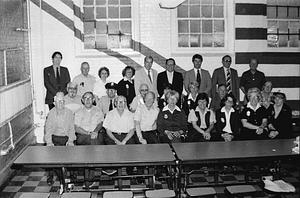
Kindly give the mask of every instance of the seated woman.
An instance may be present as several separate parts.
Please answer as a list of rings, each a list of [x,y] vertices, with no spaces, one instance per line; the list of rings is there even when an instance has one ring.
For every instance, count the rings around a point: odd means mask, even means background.
[[[239,112],[234,109],[236,102],[236,100],[234,96],[230,93],[231,94],[226,94],[222,100],[221,103],[222,108],[217,110],[216,113],[216,125],[215,123],[216,129],[216,135],[215,140],[222,140],[226,142],[237,138],[239,131],[240,125]]]
[[[191,82],[188,87],[190,93],[186,96],[184,96],[183,101],[182,108],[188,117],[191,109],[195,110],[197,106],[196,100],[198,93],[199,83],[196,81],[192,82]]]
[[[172,90],[168,92],[166,96],[167,102],[168,103],[162,110],[158,115],[157,124],[157,126],[159,134],[160,142],[164,143],[177,142],[181,142],[181,136],[184,135],[187,130],[187,121],[185,113],[179,108],[176,104],[179,99],[179,95],[178,92]]]
[[[129,108],[129,103],[130,105],[132,101],[135,96],[134,80],[132,79],[135,74],[135,70],[134,68],[130,66],[126,66],[123,70],[122,73],[123,79],[119,81],[117,90],[117,94],[120,95],[125,96],[127,102]]]
[[[248,90],[247,97],[249,101],[246,106],[243,110],[241,114],[242,129],[241,134],[241,139],[246,140],[250,140],[267,139],[268,134],[267,129],[267,117],[266,110],[262,105],[261,107],[260,102],[261,98],[260,91],[255,88],[252,88]]]
[[[211,139],[211,132],[214,126],[215,120],[215,116],[214,112],[207,108],[209,101],[208,95],[205,93],[199,93],[196,99],[196,104],[199,104],[198,105],[195,110],[191,110],[188,117],[188,121],[192,123],[193,129],[194,130],[189,131],[187,141],[190,142],[194,142],[207,141]]]
[[[279,92],[275,92],[273,93],[274,97],[274,104],[272,107],[272,109],[268,127],[269,127],[270,134],[269,132],[269,138],[273,138],[282,139],[291,138],[292,136],[291,131],[292,133],[292,115],[290,107],[286,104],[285,103],[286,97],[284,93]]]

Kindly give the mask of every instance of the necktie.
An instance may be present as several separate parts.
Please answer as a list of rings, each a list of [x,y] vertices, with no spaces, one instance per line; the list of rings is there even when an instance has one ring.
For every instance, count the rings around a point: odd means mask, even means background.
[[[113,110],[113,100],[110,100],[109,111]]]
[[[148,76],[151,83],[152,83],[151,74],[149,69],[148,71]]]
[[[200,87],[201,81],[201,77],[199,69],[197,71],[197,77],[196,81],[199,83],[199,87]]]
[[[57,66],[56,71],[56,79],[59,91],[61,89],[60,82],[61,84],[60,80],[61,82],[60,77],[59,69]]]
[[[230,70],[228,67],[226,75],[226,88],[228,93],[231,93],[232,92],[231,87],[231,81]]]

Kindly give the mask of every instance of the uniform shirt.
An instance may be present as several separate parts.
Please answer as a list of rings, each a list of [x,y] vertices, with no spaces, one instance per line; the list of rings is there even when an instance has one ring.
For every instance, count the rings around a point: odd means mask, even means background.
[[[94,106],[93,105],[91,109],[88,109],[83,106],[82,107],[82,108],[78,110],[75,114],[75,125],[82,128],[87,131],[90,132],[94,131],[98,124],[100,124],[104,119],[103,113],[96,107]]]
[[[209,120],[210,124],[212,124],[216,122],[215,116],[214,112],[210,110],[207,107],[204,112],[204,113],[201,112],[199,108],[200,107],[196,107],[196,109],[195,110],[191,110],[188,117],[188,122],[194,122],[192,121],[196,122],[198,121],[198,117],[197,117],[195,112],[199,112],[201,125],[199,126],[201,129],[205,129],[209,127],[210,126],[206,126],[205,117],[206,113],[209,112],[210,112],[210,116]]]
[[[248,122],[257,126],[260,126],[262,124],[262,120],[265,119],[267,119],[266,109],[258,103],[255,109],[250,105],[250,102],[248,102],[246,108],[244,109],[243,110],[241,114],[241,119],[246,119],[247,121]],[[252,131],[257,131],[253,129]],[[251,130],[250,128],[249,130]]]
[[[130,130],[134,129],[134,114],[129,111],[128,109],[124,109],[124,111],[122,115],[121,116],[116,108],[107,113],[106,117],[103,124],[103,127],[115,133],[129,133],[130,131]]]
[[[87,74],[89,75],[85,76],[82,74],[80,74],[73,79],[73,83],[77,85],[78,90],[77,91],[77,95],[81,97],[84,93],[90,91],[88,92],[93,92],[95,81],[96,83],[96,80],[94,76]]]
[[[80,109],[82,105],[81,101],[81,97],[77,95],[73,98],[72,98],[67,95],[64,97],[65,103],[65,107],[69,109],[74,113]]]
[[[149,110],[145,105],[140,105],[137,109],[134,115],[134,120],[140,122],[141,131],[147,131],[156,130],[157,128],[157,123],[156,125],[157,118],[159,111],[159,109],[153,105]]]
[[[74,115],[72,111],[66,108],[65,107],[62,114],[58,114],[55,106],[54,108],[49,111],[46,121],[45,126],[45,142],[48,144],[52,143],[52,135],[61,136],[67,136],[69,137],[68,142],[73,142],[76,138],[75,139],[74,119]]]

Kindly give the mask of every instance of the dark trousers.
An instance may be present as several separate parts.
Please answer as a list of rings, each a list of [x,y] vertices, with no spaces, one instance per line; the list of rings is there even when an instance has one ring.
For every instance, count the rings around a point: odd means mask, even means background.
[[[48,104],[49,110],[50,110],[56,106],[52,103],[53,104]]]
[[[156,130],[153,130],[149,131],[142,131],[142,135],[143,137],[147,142],[147,144],[155,144],[159,143],[158,136],[157,137],[157,132]]]
[[[103,133],[98,133],[98,134],[97,138],[93,139],[92,139],[90,135],[84,134],[82,134],[76,133],[76,145],[101,145],[105,144],[103,142]]]
[[[188,142],[201,142],[208,141],[210,140],[206,140],[201,133],[200,133],[193,128],[193,129],[188,132],[187,141]],[[207,129],[202,129],[205,130]]]

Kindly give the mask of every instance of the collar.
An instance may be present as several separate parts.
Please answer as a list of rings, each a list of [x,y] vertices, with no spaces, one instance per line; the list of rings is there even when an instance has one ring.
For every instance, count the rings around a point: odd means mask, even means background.
[[[197,74],[198,69],[194,68],[193,68],[195,73]],[[201,68],[199,68],[200,76],[201,74]]]
[[[194,102],[196,100],[198,93],[197,94],[195,100],[193,98],[191,94],[192,93],[189,93],[188,98],[189,99],[193,100]]]
[[[231,71],[229,66],[229,68],[227,68],[223,66],[222,66],[225,73],[225,75],[228,69],[230,70],[228,71]]]
[[[170,72],[166,70],[167,74],[168,74],[172,75],[174,72],[175,71]]]
[[[221,112],[226,112],[225,107],[225,106],[221,108]],[[235,112],[234,108],[231,108],[229,112],[230,113]]]
[[[169,108],[167,104],[163,109],[162,111],[168,111],[172,112]],[[180,112],[182,110],[176,105],[175,104],[175,109],[173,110],[176,110]]]
[[[147,74],[149,73],[147,72],[150,71],[151,74],[152,72],[152,68],[149,70],[148,70],[144,67],[144,69],[146,73]]]
[[[249,108],[255,111],[259,108],[261,107],[260,103],[257,104],[256,108],[252,108],[254,107],[250,105],[250,102],[247,103],[247,108]]]
[[[210,110],[206,107],[204,113],[205,114]],[[197,106],[195,110],[196,111],[201,112],[198,106]]]
[[[132,79],[129,79],[125,77],[123,79],[124,81],[128,81],[128,82],[132,83]]]
[[[165,99],[165,94],[163,94],[160,99],[166,100]]]

